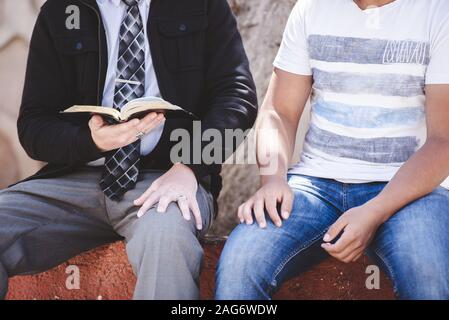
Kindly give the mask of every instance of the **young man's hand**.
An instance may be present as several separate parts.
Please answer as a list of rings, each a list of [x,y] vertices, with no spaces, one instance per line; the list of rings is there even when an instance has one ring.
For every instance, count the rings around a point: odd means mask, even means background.
[[[153,182],[149,188],[137,199],[133,202],[137,206],[141,206],[137,214],[140,219],[152,206],[158,203],[157,210],[160,214],[166,212],[168,205],[173,202],[177,203],[182,213],[183,217],[187,220],[191,220],[191,211],[195,219],[196,225],[198,230],[202,230],[202,218],[196,196],[198,188],[198,184],[195,176],[192,170],[183,164],[175,164],[172,168],[159,178]]]
[[[91,131],[92,138],[99,150],[103,152],[109,151],[121,148],[130,144],[136,141],[140,138],[139,133],[147,134],[165,120],[164,114],[150,113],[141,119],[133,119],[127,122],[115,125],[108,125],[100,115],[93,115],[89,122],[89,127]]]
[[[377,209],[367,204],[362,206],[353,208],[347,211],[332,225],[323,239],[322,248],[326,250],[330,255],[343,262],[347,263],[355,261],[362,256],[365,250],[373,238],[375,233],[383,222],[382,212]],[[333,244],[331,243],[341,234],[341,237]]]
[[[253,224],[253,213],[257,222],[261,228],[266,228],[267,225],[265,215],[265,209],[268,214],[275,225],[278,227],[282,227],[282,221],[281,216],[285,221],[289,218],[293,203],[294,195],[285,178],[271,177],[262,182],[262,187],[249,199],[238,208],[238,216],[241,223]],[[281,214],[279,214],[277,206],[280,202],[281,206],[280,208]]]

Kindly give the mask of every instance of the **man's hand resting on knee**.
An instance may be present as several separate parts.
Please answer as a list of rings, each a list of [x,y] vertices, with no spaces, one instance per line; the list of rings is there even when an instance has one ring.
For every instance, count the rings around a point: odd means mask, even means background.
[[[292,208],[294,197],[294,195],[285,178],[282,178],[274,176],[276,177],[264,178],[262,180],[262,186],[255,194],[238,208],[238,215],[240,222],[250,225],[254,223],[253,215],[261,228],[266,228],[267,226],[265,211],[266,212],[277,227],[282,227],[282,219],[286,220],[289,218]],[[280,203],[280,212],[278,212],[278,206]]]
[[[200,211],[196,196],[198,188],[198,184],[195,176],[192,170],[186,166],[180,163],[174,165],[169,171],[153,182],[151,186],[137,199],[133,202],[137,206],[141,206],[137,214],[140,218],[153,206],[158,202],[157,211],[161,213],[165,213],[170,203],[176,202],[180,209],[185,220],[191,220],[191,212],[193,213],[198,231],[202,229],[202,220]]]
[[[101,116],[95,115],[90,119],[89,124],[93,141],[94,141],[97,147],[100,151],[105,152],[121,148],[130,144],[136,141],[140,138],[139,133],[147,134],[165,120],[165,118],[162,114],[150,113],[141,119],[133,119],[127,122],[115,125],[108,125]]]

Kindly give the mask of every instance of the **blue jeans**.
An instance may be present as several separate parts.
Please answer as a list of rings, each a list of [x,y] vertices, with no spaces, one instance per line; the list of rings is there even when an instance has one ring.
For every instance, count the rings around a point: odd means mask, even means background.
[[[288,181],[295,194],[293,208],[290,218],[278,229],[267,217],[268,227],[262,230],[255,224],[249,226],[241,223],[231,234],[222,253],[217,272],[216,299],[269,299],[284,281],[304,271],[329,256],[320,246],[323,237],[329,227],[348,209],[362,205],[377,195],[387,185],[382,182],[359,184],[346,184],[332,180],[299,175],[290,175]],[[411,203],[399,211],[379,228],[367,251],[369,255],[387,274],[393,282],[396,294],[401,299],[449,299],[449,191],[440,187],[430,194]]]

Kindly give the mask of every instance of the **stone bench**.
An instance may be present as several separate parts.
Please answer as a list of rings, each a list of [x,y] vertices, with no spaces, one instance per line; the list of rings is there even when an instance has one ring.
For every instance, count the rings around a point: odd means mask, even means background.
[[[13,277],[10,282],[10,288],[7,298],[12,300],[35,299],[95,299],[130,299],[135,285],[135,277],[127,260],[123,243],[119,242],[113,244],[96,249],[76,257],[52,270],[38,275]],[[366,257],[353,264],[345,264],[338,262],[334,259],[328,259],[310,271],[287,282],[276,295],[274,299],[345,299],[366,299],[370,300],[387,299],[395,299],[389,280],[382,274],[380,280],[380,289],[368,290],[364,284],[368,276],[365,271],[369,261]],[[215,268],[224,243],[224,238],[209,238],[204,242],[205,254],[204,266],[201,278],[201,299],[213,299]],[[78,266],[80,273],[80,289],[67,290],[66,281],[68,276],[67,267],[72,265]]]

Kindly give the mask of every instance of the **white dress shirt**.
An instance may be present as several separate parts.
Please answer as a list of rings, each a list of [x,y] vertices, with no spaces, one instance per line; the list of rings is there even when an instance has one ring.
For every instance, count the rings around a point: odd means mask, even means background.
[[[116,76],[119,45],[119,37],[120,29],[127,7],[121,0],[96,0],[100,9],[104,26],[106,32],[108,51],[108,66],[102,102],[102,106],[112,107],[114,99]],[[148,37],[145,36],[145,96],[154,96],[161,97],[152,61]],[[163,131],[164,123],[160,125],[144,136],[141,140],[141,155],[147,155],[153,151],[159,141]],[[149,15],[150,5],[151,0],[141,0],[139,4],[140,14],[141,14],[145,35],[147,35],[147,23]],[[90,163],[92,165],[100,165],[104,164],[104,159],[100,159]]]

